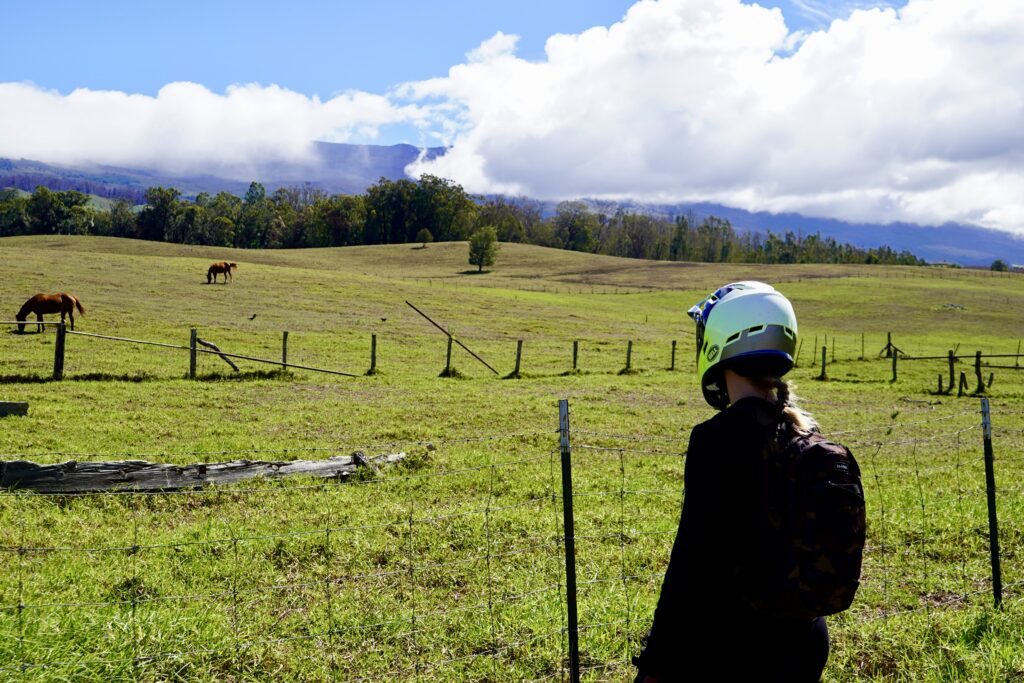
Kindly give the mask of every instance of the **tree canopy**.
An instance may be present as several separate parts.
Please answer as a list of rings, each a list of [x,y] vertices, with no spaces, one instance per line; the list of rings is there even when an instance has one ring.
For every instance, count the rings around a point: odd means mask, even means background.
[[[603,204],[598,211],[583,201],[561,202],[546,217],[543,203],[520,197],[473,197],[452,181],[426,174],[418,180],[382,178],[363,194],[329,194],[311,184],[278,189],[269,195],[264,185],[253,181],[242,198],[223,191],[214,196],[204,192],[189,201],[175,188],[151,187],[145,191],[145,205],[136,208],[123,199],[113,202],[106,210],[91,206],[88,195],[72,190],[54,191],[40,185],[30,196],[13,190],[0,190],[0,236],[31,234],[92,234],[191,244],[253,248],[299,248],[466,240],[486,227],[493,230],[496,242],[516,242],[625,257],[677,261],[779,263],[868,263],[914,265],[924,263],[907,251],[898,252],[886,246],[864,249],[816,234],[738,231],[721,217],[687,215],[660,217]]]

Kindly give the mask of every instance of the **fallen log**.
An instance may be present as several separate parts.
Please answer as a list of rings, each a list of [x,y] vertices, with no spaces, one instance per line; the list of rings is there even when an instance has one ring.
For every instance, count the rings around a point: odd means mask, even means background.
[[[405,452],[369,457],[358,451],[349,456],[335,456],[321,460],[269,461],[237,460],[226,462],[183,465],[165,464],[139,460],[83,462],[69,461],[59,464],[43,465],[23,460],[0,462],[0,489],[27,489],[40,493],[61,494],[112,491],[168,491],[199,488],[212,484],[230,484],[253,478],[273,479],[297,475],[344,479],[355,473],[359,468],[368,467],[377,472],[379,466],[395,463],[405,458]]]

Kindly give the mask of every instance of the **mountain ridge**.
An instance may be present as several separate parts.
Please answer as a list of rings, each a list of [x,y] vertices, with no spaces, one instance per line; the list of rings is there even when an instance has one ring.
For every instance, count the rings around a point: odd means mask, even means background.
[[[30,191],[40,184],[55,190],[77,190],[107,198],[121,198],[143,204],[146,188],[154,186],[176,187],[186,197],[223,191],[242,196],[252,181],[260,182],[271,192],[279,188],[307,184],[329,193],[360,194],[382,177],[394,180],[406,177],[405,168],[420,157],[435,158],[445,153],[445,147],[420,148],[406,143],[387,146],[316,142],[314,162],[282,162],[258,163],[232,174],[242,178],[213,174],[176,174],[156,169],[94,164],[60,165],[31,160],[0,159],[0,186]],[[809,234],[819,234],[866,249],[886,245],[898,251],[907,250],[931,262],[946,262],[985,267],[997,259],[1024,265],[1024,240],[1006,232],[953,222],[935,226],[920,226],[907,223],[855,223],[835,219],[811,217],[796,213],[775,213],[751,211],[710,203],[649,204],[584,199],[595,210],[607,213],[620,208],[670,217],[692,213],[698,220],[711,215],[728,220],[737,231]],[[553,209],[555,202],[545,202],[546,209]]]

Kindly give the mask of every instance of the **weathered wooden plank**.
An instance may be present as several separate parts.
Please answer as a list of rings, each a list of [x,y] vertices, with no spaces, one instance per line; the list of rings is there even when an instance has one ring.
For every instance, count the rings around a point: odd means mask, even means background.
[[[405,452],[367,457],[359,451],[350,456],[336,456],[321,460],[269,461],[238,460],[215,463],[202,463],[182,466],[137,460],[94,462],[68,461],[60,464],[42,465],[24,460],[0,462],[0,489],[27,489],[42,493],[80,493],[118,490],[153,491],[199,488],[209,484],[229,484],[253,478],[276,478],[299,475],[327,478],[346,478],[362,467],[376,467],[397,462],[405,458]]]
[[[27,415],[29,403],[25,402],[16,402],[0,401],[0,417],[12,415]]]

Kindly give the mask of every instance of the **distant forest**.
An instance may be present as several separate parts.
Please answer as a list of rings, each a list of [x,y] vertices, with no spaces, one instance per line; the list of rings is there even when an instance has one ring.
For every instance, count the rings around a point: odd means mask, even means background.
[[[247,248],[303,248],[466,240],[480,227],[494,226],[499,240],[624,257],[679,261],[754,263],[853,263],[921,265],[925,262],[907,251],[898,252],[886,246],[864,249],[813,234],[739,232],[726,220],[711,216],[699,220],[692,214],[667,219],[623,210],[607,213],[596,212],[580,201],[558,203],[553,215],[544,217],[541,202],[523,198],[473,197],[452,181],[426,175],[417,181],[381,179],[361,195],[330,195],[312,186],[281,188],[269,195],[261,184],[253,182],[243,198],[223,191],[214,196],[203,192],[189,202],[174,188],[152,187],[146,190],[142,208],[125,199],[112,200],[108,209],[91,206],[89,195],[75,190],[55,191],[39,185],[29,196],[12,189],[0,190],[0,236],[35,234],[73,234],[127,237],[176,243]]]

